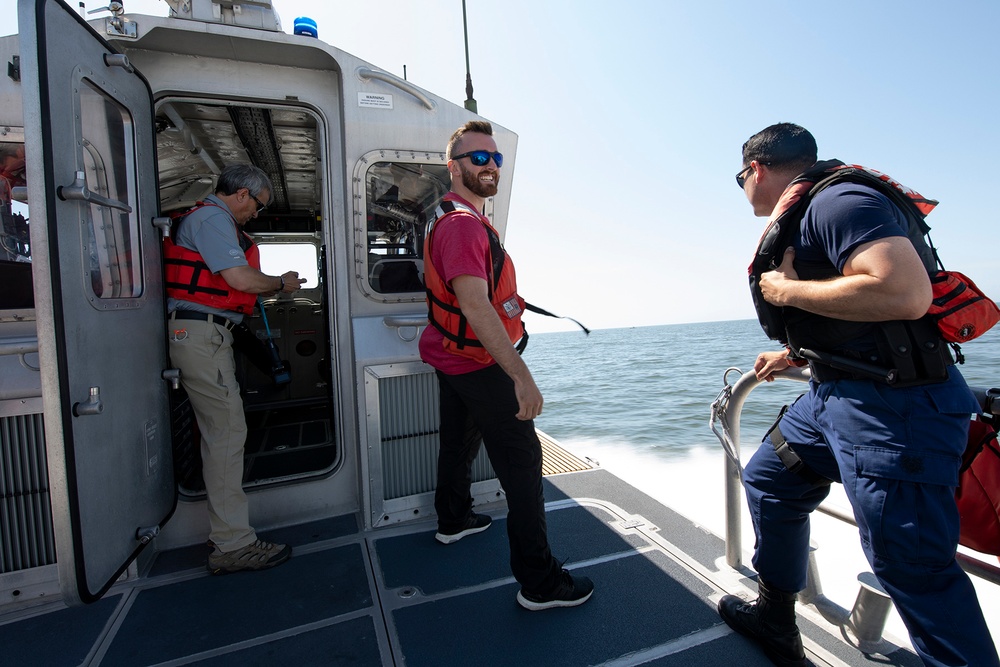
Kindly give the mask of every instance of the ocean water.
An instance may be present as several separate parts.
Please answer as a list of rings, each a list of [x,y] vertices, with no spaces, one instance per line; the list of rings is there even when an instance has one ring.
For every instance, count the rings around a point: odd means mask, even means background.
[[[580,331],[532,335],[524,356],[546,400],[536,426],[576,454],[590,459],[720,538],[726,534],[724,452],[709,426],[710,406],[724,386],[723,375],[729,366],[749,371],[758,352],[779,347],[763,335],[755,319],[721,322],[600,330],[586,336]],[[812,535],[823,588],[828,598],[845,609],[850,609],[858,592],[858,574],[871,570],[860,547],[857,528],[820,513],[811,517]],[[808,388],[805,383],[783,380],[758,385],[745,401],[741,422],[741,459],[746,463],[782,407]],[[968,361],[959,368],[972,386],[1000,388],[1000,326],[962,347]],[[990,628],[1000,627],[1000,587],[973,576],[973,583]],[[754,534],[745,501],[741,496],[741,549],[744,565],[751,562]],[[897,612],[891,610],[884,635],[905,646],[907,632]],[[849,513],[851,508],[841,486],[834,484],[825,504]],[[997,560],[960,547],[961,552],[995,566]],[[720,552],[716,566],[725,570],[724,555]]]
[[[579,331],[531,335],[524,357],[545,399],[543,413],[536,420],[536,427],[573,449],[598,447],[622,449],[666,459],[701,449],[722,452],[718,440],[709,427],[710,406],[724,386],[724,372],[732,366],[749,372],[759,351],[779,349],[778,344],[767,339],[754,319],[718,322],[597,330],[588,336]],[[782,407],[807,388],[802,382],[780,381],[759,385],[745,402],[741,420],[741,448],[754,449]],[[971,385],[1000,388],[1000,326],[962,347],[968,361],[960,368]],[[733,372],[728,381],[735,382],[739,375]]]

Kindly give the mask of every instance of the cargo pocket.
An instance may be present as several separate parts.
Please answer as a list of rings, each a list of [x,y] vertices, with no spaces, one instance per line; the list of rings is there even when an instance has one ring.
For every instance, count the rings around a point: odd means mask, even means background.
[[[876,556],[889,561],[931,565],[950,562],[958,539],[958,515],[954,500],[954,489],[957,485],[960,457],[937,452],[896,450],[877,447],[859,446],[854,449],[856,478],[854,494],[860,516],[862,539],[868,542]]]

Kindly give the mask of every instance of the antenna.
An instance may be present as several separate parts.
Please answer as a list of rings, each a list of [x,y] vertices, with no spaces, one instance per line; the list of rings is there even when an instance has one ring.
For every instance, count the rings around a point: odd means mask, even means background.
[[[464,105],[466,109],[478,114],[477,103],[473,96],[473,87],[470,70],[469,61],[469,52],[466,10],[466,1],[462,0],[463,16],[463,25],[465,44],[466,67],[467,71],[466,86],[467,99],[465,101]]]

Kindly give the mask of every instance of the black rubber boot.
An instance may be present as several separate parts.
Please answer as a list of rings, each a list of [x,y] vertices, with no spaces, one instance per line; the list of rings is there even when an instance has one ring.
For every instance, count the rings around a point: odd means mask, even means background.
[[[749,603],[734,595],[726,595],[719,601],[718,610],[721,617],[732,629],[758,642],[769,659],[780,667],[806,667],[810,664],[806,660],[799,631],[796,624],[794,606],[797,594],[779,591],[770,587],[762,580],[758,580],[759,596],[755,602]]]

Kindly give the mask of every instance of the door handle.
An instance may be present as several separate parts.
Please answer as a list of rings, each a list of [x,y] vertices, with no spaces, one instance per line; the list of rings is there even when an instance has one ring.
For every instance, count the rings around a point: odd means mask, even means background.
[[[95,386],[90,388],[88,399],[82,403],[78,402],[73,405],[72,410],[73,414],[78,417],[83,416],[97,415],[103,412],[104,407],[100,397],[100,388]]]
[[[84,171],[75,171],[75,181],[70,186],[59,186],[57,190],[57,195],[64,200],[78,200],[119,210],[127,213],[131,213],[133,209],[128,204],[93,193],[87,187]]]
[[[162,378],[170,383],[173,389],[176,390],[180,388],[180,381],[181,373],[180,369],[172,368],[163,370],[161,374]]]

